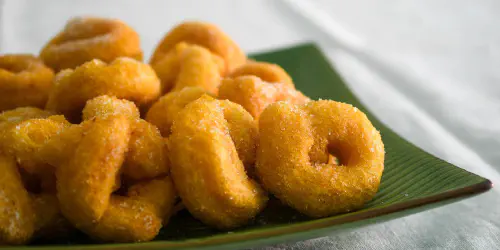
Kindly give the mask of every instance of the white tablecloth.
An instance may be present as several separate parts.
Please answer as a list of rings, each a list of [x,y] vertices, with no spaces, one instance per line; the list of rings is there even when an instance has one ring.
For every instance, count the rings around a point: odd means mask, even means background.
[[[0,53],[38,53],[42,45],[62,27],[67,19],[76,15],[94,15],[120,18],[135,28],[141,35],[143,49],[147,57],[166,31],[176,23],[188,19],[206,20],[218,24],[248,52],[259,51],[306,41],[314,41],[318,43],[365,105],[384,122],[404,137],[429,152],[472,172],[485,176],[495,183],[500,183],[500,35],[500,2],[493,0],[457,1],[431,0],[361,0],[209,1],[32,1],[4,0],[1,5],[0,20]],[[496,188],[488,193],[450,205],[403,218],[362,228],[352,232],[338,233],[327,237],[300,242],[265,247],[269,249],[316,249],[320,248],[345,249],[500,249],[500,193]]]

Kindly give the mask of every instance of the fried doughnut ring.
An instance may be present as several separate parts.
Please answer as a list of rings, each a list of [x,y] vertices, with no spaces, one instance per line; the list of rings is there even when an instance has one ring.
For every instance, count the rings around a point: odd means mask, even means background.
[[[308,102],[310,99],[294,88],[293,84],[279,83],[270,83],[263,81],[258,76],[240,76],[233,79],[229,78],[224,79],[219,89],[219,99],[226,99],[239,104],[243,106],[254,118],[258,120],[261,113],[269,104],[280,101],[284,101],[296,104],[302,104]]]
[[[62,116],[51,116],[51,112],[31,107],[23,107],[3,112],[0,115],[0,150],[13,157],[20,166],[21,176],[25,185],[28,189],[37,190],[40,188],[45,191],[54,191],[55,183],[53,175],[54,170],[38,157],[38,153],[50,136],[59,132],[64,127],[69,124]]]
[[[188,87],[176,92],[171,92],[165,95],[152,105],[146,115],[146,120],[152,124],[158,127],[163,137],[168,137],[170,134],[170,130],[172,123],[176,116],[186,105],[202,96],[208,93],[201,88],[197,87]]]
[[[278,65],[270,63],[264,62],[251,61],[249,60],[243,65],[235,69],[227,75],[228,78],[236,78],[240,76],[248,76],[253,75],[258,77],[266,82],[273,83],[281,83],[289,85],[294,86],[292,79],[285,70]]]
[[[140,108],[146,108],[160,96],[160,83],[155,73],[150,66],[129,58],[118,58],[108,65],[98,60],[93,60],[82,65],[73,70],[66,70],[62,71],[56,76],[55,85],[49,96],[46,109],[64,114],[69,121],[78,121],[81,116],[81,111],[88,100],[101,95],[108,95],[133,101]]]
[[[363,113],[350,105],[333,101],[312,101],[302,105],[295,105],[283,102],[279,102],[271,105],[261,114],[259,126],[260,134],[260,141],[257,157],[256,172],[264,187],[283,202],[296,209],[302,213],[312,217],[323,217],[338,213],[346,212],[361,208],[368,200],[372,199],[378,189],[384,166],[384,146],[379,133]],[[339,166],[327,163],[329,153],[336,155],[340,161]]]
[[[120,20],[92,17],[77,17],[69,20],[63,30],[48,42],[40,52],[40,56],[46,64],[56,71],[59,71],[68,68],[74,68],[90,60],[97,59],[109,63],[119,57],[129,57],[142,61],[142,53],[139,36],[132,28]]]
[[[169,173],[169,167],[165,143],[158,129],[151,124],[139,118],[139,111],[133,102],[108,96],[100,96],[88,101],[83,111],[83,119],[85,120],[112,115],[122,114],[130,118],[132,122],[132,133],[126,158],[122,169],[125,176],[133,180],[139,180],[151,178]]]
[[[52,116],[46,119],[30,119],[14,123],[0,131],[0,150],[8,154],[15,156],[16,162],[26,171],[31,174],[41,174],[47,171],[51,172],[44,163],[44,162],[37,157],[37,151],[53,136],[69,125],[69,123],[60,116]]]
[[[150,240],[156,236],[162,225],[162,221],[171,211],[175,198],[173,186],[168,176],[144,182],[140,182],[129,188],[126,196],[112,194],[118,174],[125,158],[132,132],[132,122],[129,117],[122,115],[111,115],[97,118],[87,121],[86,132],[82,134],[74,150],[70,155],[69,159],[63,162],[56,172],[57,182],[58,198],[61,204],[61,210],[65,216],[74,226],[95,238],[106,241],[123,242],[134,242]]]
[[[178,43],[185,42],[191,44],[195,44],[204,47],[224,59],[225,65],[223,74],[229,72],[246,62],[246,55],[232,39],[216,26],[212,24],[200,22],[184,22],[175,27],[164,37],[155,50],[150,61],[151,64],[154,65],[165,57]]]
[[[0,190],[5,197],[0,200],[0,207],[15,208],[18,213],[14,216],[8,213],[0,215],[0,240],[10,244],[16,244],[25,243],[33,237],[53,237],[58,235],[52,235],[46,231],[63,231],[69,228],[59,210],[59,206],[54,192],[55,180],[53,176],[54,170],[38,158],[38,152],[49,138],[63,129],[68,123],[63,121],[60,117],[50,117],[46,119],[29,119],[21,121],[11,122],[11,126],[4,126],[1,132],[1,152],[12,156],[0,156],[2,170],[0,171],[5,179],[0,182],[11,182],[11,186],[5,184]],[[25,188],[22,177],[16,165],[29,174],[31,179],[38,177],[41,183],[41,194],[32,194]],[[10,223],[10,228],[1,228],[6,223]],[[29,211],[30,215],[25,215],[24,211]],[[27,186],[33,183],[26,183]],[[2,204],[4,202],[12,204]]]
[[[268,199],[267,194],[255,181],[248,177],[244,167],[251,168],[255,160],[256,141],[258,134],[256,125],[251,116],[239,105],[226,101],[216,100],[208,96],[204,96],[186,106],[182,112],[178,114],[172,125],[172,133],[169,139],[171,166],[171,174],[183,203],[192,215],[206,224],[219,229],[228,229],[244,225],[264,208]]]
[[[161,59],[156,63],[152,64],[153,69],[155,70],[162,83],[162,93],[180,90],[187,86],[198,86],[203,88],[212,93],[216,93],[222,75],[224,71],[225,64],[222,58],[212,53],[207,49],[197,45],[182,42],[178,44]]]
[[[71,124],[65,120],[63,116],[57,115],[42,119],[38,118],[30,119],[25,119],[21,121],[12,122],[6,122],[0,131],[0,151],[13,156],[20,168],[32,175],[45,176],[46,173],[52,173],[55,171],[51,167],[46,165],[44,161],[38,157],[38,153],[53,136],[59,133]]]
[[[47,100],[49,92],[52,86],[52,81],[54,77],[54,72],[49,68],[44,65],[42,61],[34,56],[22,54],[17,55],[11,54],[13,55],[0,55],[0,91],[1,95],[0,102],[0,111],[12,109],[17,107],[30,106],[43,108]]]

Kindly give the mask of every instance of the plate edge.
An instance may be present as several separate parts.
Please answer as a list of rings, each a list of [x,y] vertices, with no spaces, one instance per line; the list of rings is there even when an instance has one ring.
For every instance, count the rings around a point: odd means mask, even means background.
[[[306,232],[313,234],[315,232],[336,225],[351,223],[367,219],[371,219],[379,216],[386,215],[432,204],[438,204],[445,201],[461,197],[465,198],[469,196],[481,194],[489,190],[493,187],[493,183],[488,179],[484,179],[482,182],[430,196],[407,201],[355,214],[323,221],[284,226],[281,228],[250,232],[239,235],[235,234],[231,236],[224,235],[206,238],[206,240],[201,239],[197,239],[181,242],[155,241],[142,243],[124,244],[115,244],[105,245],[99,244],[74,246],[56,246],[52,245],[42,246],[30,246],[7,248],[8,249],[67,249],[66,247],[73,249],[158,249],[184,249],[196,247],[198,249],[208,249],[213,247],[222,248],[245,241],[257,239],[265,237],[266,242],[263,244],[275,244],[281,242],[277,237],[284,236],[289,236]]]

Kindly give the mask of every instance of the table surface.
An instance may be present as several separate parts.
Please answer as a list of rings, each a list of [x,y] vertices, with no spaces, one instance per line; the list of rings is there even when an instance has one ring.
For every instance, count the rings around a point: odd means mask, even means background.
[[[385,123],[405,138],[431,153],[458,166],[488,178],[495,183],[500,183],[500,83],[500,33],[498,29],[500,22],[500,2],[492,0],[457,1],[429,0],[322,0],[192,1],[57,1],[36,1],[0,0],[0,53],[38,53],[42,45],[59,30],[69,18],[78,15],[91,15],[120,18],[132,26],[140,33],[144,53],[148,58],[156,44],[173,25],[184,20],[201,20],[215,23],[228,33],[248,52],[261,51],[307,41],[316,41],[363,103]],[[453,204],[403,218],[321,238],[266,247],[261,249],[491,249],[500,248],[500,191],[494,189],[485,194]]]

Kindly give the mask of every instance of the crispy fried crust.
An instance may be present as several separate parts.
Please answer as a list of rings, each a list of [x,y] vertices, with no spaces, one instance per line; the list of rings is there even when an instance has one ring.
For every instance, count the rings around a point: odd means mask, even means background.
[[[74,150],[68,160],[62,162],[56,173],[57,181],[58,198],[61,204],[61,211],[74,226],[95,238],[106,241],[123,242],[132,242],[147,241],[153,239],[158,233],[165,217],[170,215],[175,199],[175,194],[170,181],[170,177],[158,177],[158,179],[140,182],[129,188],[128,194],[124,196],[113,194],[122,165],[125,161],[135,124],[133,120],[124,115],[107,115],[86,121],[85,132],[75,138],[79,137]],[[161,139],[157,131],[157,136]]]
[[[339,213],[351,211],[362,207],[364,203],[373,198],[378,189],[384,166],[384,146],[379,133],[363,113],[351,105],[332,101],[312,101],[304,105],[295,105],[283,102],[272,104],[261,114],[259,123],[260,137],[256,168],[258,177],[262,182],[264,187],[285,203],[305,214],[312,217],[323,217]],[[340,159],[340,166],[328,162],[330,152]]]
[[[264,109],[271,104],[279,101],[283,101],[298,104],[302,104],[308,102],[310,99],[294,88],[294,86],[286,83],[271,83],[263,81],[259,77],[251,75],[249,76],[245,75],[234,78],[227,78],[222,81],[219,90],[219,99],[226,99],[241,105],[257,120]]]
[[[33,174],[40,176],[45,173],[53,173],[54,169],[38,157],[38,153],[44,145],[48,142],[51,137],[57,134],[69,125],[69,123],[59,116],[52,116],[45,119],[30,119],[18,122],[10,122],[11,126],[6,127],[0,131],[0,150],[15,157],[17,164],[27,172]]]
[[[158,129],[153,125],[143,120],[137,120],[133,125],[129,147],[123,167],[123,174],[127,177],[133,180],[140,180],[147,179],[168,174],[169,172],[168,154],[165,142]]]
[[[166,147],[165,143],[158,129],[153,125],[144,120],[140,119],[138,110],[134,103],[129,101],[108,96],[100,96],[88,101],[83,111],[83,120],[89,120],[98,117],[106,117],[112,115],[124,115],[131,120],[132,131],[128,150],[123,167],[123,174],[129,179],[136,181],[155,177],[167,174],[169,170]]]
[[[179,91],[169,93],[165,95],[152,105],[146,115],[146,120],[151,123],[157,126],[163,136],[166,137],[170,134],[170,130],[172,123],[176,116],[186,105],[195,100],[201,97],[203,95],[208,93],[199,87],[187,87]]]
[[[197,45],[182,42],[176,45],[174,49],[166,54],[165,57],[151,65],[161,80],[162,86],[162,93],[173,91],[177,91],[189,86],[195,86],[200,87],[211,93],[216,94],[219,85],[221,77],[224,71],[225,64],[222,58],[212,53],[207,49]]]
[[[194,44],[204,47],[222,58],[225,63],[225,73],[229,72],[245,63],[246,59],[246,55],[244,53],[234,41],[215,25],[201,22],[184,22],[175,27],[166,34],[155,50],[151,59],[150,63],[155,64],[164,58],[168,52],[172,50],[178,43],[183,42]]]
[[[49,68],[44,65],[42,61],[33,55],[23,54],[11,54],[9,55],[0,55],[0,111],[12,109],[19,107],[30,106],[43,108],[48,98],[54,76],[54,72]]]
[[[127,116],[131,119],[140,119],[140,113],[136,105],[132,102],[124,99],[120,99],[113,96],[102,95],[87,101],[85,106],[82,112],[83,116],[82,117],[83,120],[90,120],[96,117],[101,117],[111,115],[116,115],[121,114]]]
[[[130,121],[124,116],[109,116],[105,118],[97,118],[93,120],[91,126],[78,143],[74,152],[68,161],[64,163],[58,168],[56,173],[57,181],[58,197],[61,203],[61,209],[64,215],[78,228],[82,229],[90,227],[102,217],[109,204],[109,197],[112,192],[115,179],[125,158],[125,154],[128,149],[128,145],[131,131]]]
[[[33,216],[34,212],[28,192],[24,187],[14,159],[10,157],[0,154],[0,207],[2,212],[0,214],[0,243],[7,244],[22,244],[26,243],[30,240],[35,229],[35,217]]]
[[[20,212],[30,211],[30,215],[23,215],[29,217],[29,225],[25,225],[24,229],[30,228],[31,233],[24,235],[22,240],[23,244],[34,238],[50,238],[57,237],[72,229],[59,211],[59,204],[55,196],[55,179],[53,166],[48,164],[40,157],[40,153],[50,139],[70,125],[62,116],[50,116],[46,118],[38,118],[50,115],[40,110],[23,108],[3,113],[0,117],[4,118],[0,123],[0,151],[8,155],[15,160],[14,169],[0,170],[8,178],[0,182],[9,182],[13,185],[17,185],[18,190],[7,190],[3,192],[13,205],[17,205]],[[11,214],[9,218],[1,218],[9,221],[13,225],[20,220]],[[11,198],[23,196],[28,193],[28,201],[16,201]],[[5,243],[17,243],[11,237]],[[9,173],[13,170],[17,173]],[[20,185],[15,184],[20,181]]]
[[[119,58],[108,64],[96,59],[86,63],[78,67],[74,70],[66,70],[59,72],[55,79],[55,85],[49,96],[46,109],[63,114],[71,121],[79,121],[81,116],[81,112],[85,105],[87,100],[103,95],[114,96],[132,101],[141,109],[145,109],[160,96],[160,82],[155,73],[150,66],[129,58]]]
[[[101,240],[119,242],[136,242],[152,240],[158,233],[162,225],[162,219],[166,223],[169,217],[172,213],[172,210],[176,196],[170,177],[167,176],[159,179],[136,184],[129,188],[128,197],[118,196],[111,196],[109,207],[105,212],[99,222],[93,227],[87,230],[91,236]]]
[[[170,158],[172,163],[171,172],[175,185],[184,204],[191,214],[206,224],[216,228],[223,229],[234,228],[245,224],[264,208],[268,200],[267,195],[255,181],[248,176],[245,170],[244,162],[251,166],[255,159],[254,155],[257,135],[256,125],[251,116],[239,105],[226,101],[217,101],[207,95],[186,106],[173,122],[172,133],[169,140]]]
[[[69,68],[74,68],[90,60],[97,59],[109,63],[119,57],[130,57],[138,60],[142,60],[142,51],[140,47],[140,40],[138,34],[129,26],[120,20],[91,17],[77,17],[69,20],[63,30],[48,42],[40,52],[40,56],[46,64],[57,72],[58,71]]]

